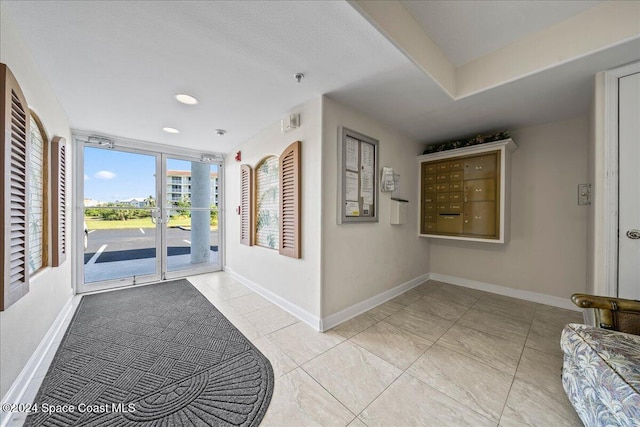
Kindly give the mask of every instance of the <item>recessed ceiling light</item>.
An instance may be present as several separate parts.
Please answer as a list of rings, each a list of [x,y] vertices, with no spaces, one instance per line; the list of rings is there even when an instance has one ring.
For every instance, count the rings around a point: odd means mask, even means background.
[[[166,133],[177,134],[179,133],[179,130],[174,128],[168,127],[163,127],[163,131],[168,132]]]
[[[190,95],[186,94],[176,94],[175,96],[176,100],[184,104],[189,105],[194,105],[198,104],[198,100],[194,97]]]
[[[224,136],[227,132],[226,130],[220,129],[216,129],[215,131],[216,135],[220,136]]]

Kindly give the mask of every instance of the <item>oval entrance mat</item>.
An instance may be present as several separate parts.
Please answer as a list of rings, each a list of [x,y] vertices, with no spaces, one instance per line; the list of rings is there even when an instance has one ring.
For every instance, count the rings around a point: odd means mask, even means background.
[[[28,416],[25,426],[258,426],[267,409],[273,392],[273,371],[269,362],[188,280],[174,281],[91,295],[83,297],[35,399],[36,411]]]

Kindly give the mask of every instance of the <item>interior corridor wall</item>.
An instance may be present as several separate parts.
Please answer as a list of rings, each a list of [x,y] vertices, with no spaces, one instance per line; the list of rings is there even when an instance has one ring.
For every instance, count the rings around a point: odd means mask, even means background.
[[[322,181],[321,168],[321,98],[319,97],[290,111],[301,115],[301,126],[289,133],[282,134],[279,122],[275,123],[233,150],[225,159],[225,205],[226,231],[225,235],[226,251],[225,268],[249,280],[300,308],[316,318],[320,316],[320,263],[321,185]],[[247,164],[254,168],[261,160],[270,155],[279,156],[286,147],[296,140],[301,140],[301,260],[280,255],[278,250],[257,246],[248,246],[240,244],[240,217],[235,210],[240,204],[240,165]],[[234,158],[236,151],[241,151],[242,161],[238,163]]]
[[[577,206],[577,185],[587,182],[588,124],[586,115],[575,118],[512,131],[512,138],[519,147],[512,155],[511,196],[511,241],[505,245],[485,243],[467,242],[431,239],[431,272],[532,292],[567,298],[573,293],[586,291],[587,251],[587,228],[588,206]]]
[[[0,396],[5,396],[11,386],[28,361],[64,305],[72,295],[72,258],[68,256],[66,261],[58,268],[45,268],[31,276],[29,294],[0,314]],[[69,121],[50,86],[36,64],[4,4],[0,2],[0,61],[8,66],[20,84],[30,108],[35,111],[43,122],[48,137],[62,136],[70,143]],[[70,161],[72,156],[70,145],[67,157],[67,187],[71,188],[73,168]],[[68,201],[67,216],[70,228],[71,223],[73,193]],[[72,242],[72,235],[67,239]]]
[[[322,313],[325,317],[421,276],[429,272],[429,244],[427,239],[418,237],[418,169],[417,156],[422,154],[423,146],[405,135],[357,111],[340,104],[328,97],[323,97],[323,121],[322,170],[323,189],[322,196]],[[408,220],[405,225],[390,225],[390,193],[378,192],[379,204],[379,223],[365,223],[337,224],[338,126],[343,126],[379,140],[379,159],[378,172],[384,166],[393,168],[400,176],[400,195],[409,201]]]

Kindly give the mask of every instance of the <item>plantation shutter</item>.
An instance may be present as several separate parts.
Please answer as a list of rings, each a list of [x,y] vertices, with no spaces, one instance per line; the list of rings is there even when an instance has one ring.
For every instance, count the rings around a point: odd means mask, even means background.
[[[286,148],[280,157],[279,171],[280,177],[280,254],[294,258],[300,258],[300,149],[301,141],[296,141]]]
[[[66,205],[67,197],[66,175],[67,169],[67,148],[65,138],[56,136],[52,141],[52,200],[52,243],[53,247],[52,262],[52,266],[56,267],[62,264],[66,259],[68,250],[67,227]]]
[[[3,171],[2,206],[0,216],[3,226],[1,251],[2,261],[2,291],[0,295],[0,310],[5,310],[28,292],[29,288],[28,251],[28,233],[27,224],[28,212],[27,191],[29,183],[27,169],[28,158],[29,112],[25,98],[14,76],[5,64],[0,64],[0,133],[3,145],[0,155],[0,161]]]
[[[248,165],[241,165],[241,187],[240,210],[240,222],[241,228],[240,235],[241,244],[252,246],[253,239],[252,200],[252,168]]]

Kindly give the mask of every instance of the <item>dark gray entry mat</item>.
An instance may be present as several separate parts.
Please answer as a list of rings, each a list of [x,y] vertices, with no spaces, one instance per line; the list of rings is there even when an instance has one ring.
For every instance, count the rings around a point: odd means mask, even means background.
[[[196,289],[186,279],[91,295],[83,297],[35,399],[39,411],[28,416],[25,426],[258,426],[267,409],[273,392],[273,372],[269,361]]]

